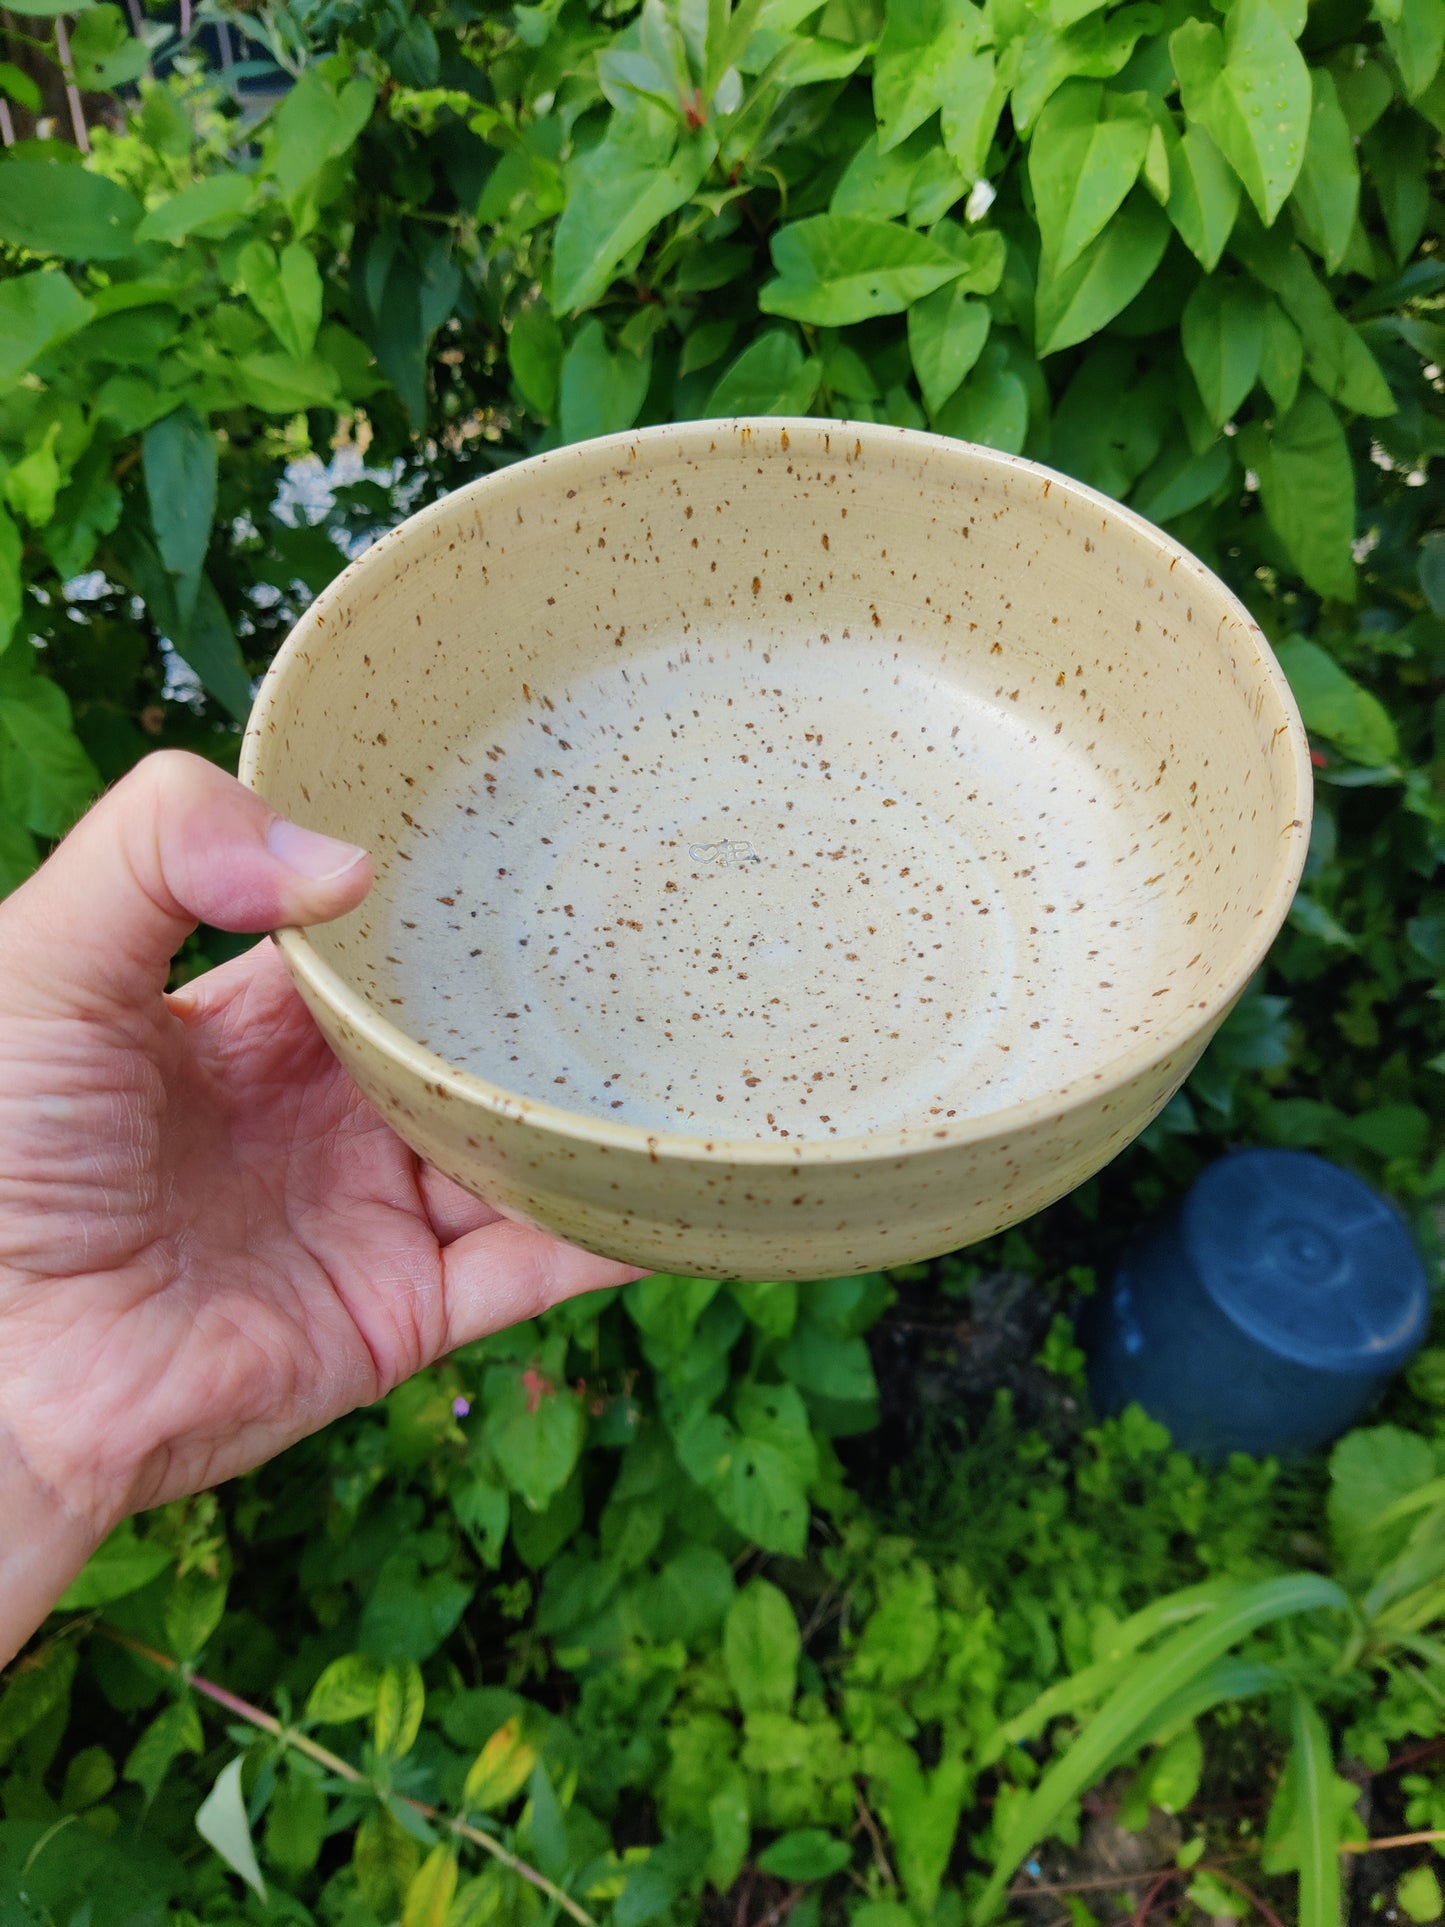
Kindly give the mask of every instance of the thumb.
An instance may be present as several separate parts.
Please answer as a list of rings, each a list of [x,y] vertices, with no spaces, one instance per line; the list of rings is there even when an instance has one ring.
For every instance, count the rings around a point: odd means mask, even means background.
[[[357,906],[371,885],[373,873],[367,852],[281,818],[256,794],[199,756],[163,750],[144,759],[80,821],[38,872],[0,905],[0,966],[7,981],[4,1000],[9,1007],[84,1012],[133,1008],[163,991],[174,954],[200,921],[231,932],[264,932],[278,927],[328,921]]]

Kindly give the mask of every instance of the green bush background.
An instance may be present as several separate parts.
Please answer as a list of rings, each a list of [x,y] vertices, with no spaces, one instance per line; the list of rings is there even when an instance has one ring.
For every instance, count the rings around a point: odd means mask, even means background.
[[[888,420],[1027,454],[1080,477],[1170,528],[1241,593],[1281,653],[1315,743],[1319,807],[1304,888],[1263,976],[1145,1142],[1059,1213],[926,1276],[944,1307],[1001,1263],[1070,1309],[1130,1218],[1173,1195],[1230,1141],[1319,1148],[1392,1190],[1438,1250],[1445,942],[1445,519],[1441,498],[1443,0],[1126,0],[668,0],[645,5],[299,4],[244,13],[294,84],[266,118],[242,113],[188,52],[161,82],[114,5],[73,17],[68,72],[86,90],[128,89],[123,127],[93,129],[94,152],[24,141],[0,165],[0,888],[13,888],[102,786],[159,743],[232,762],[254,675],[351,546],[434,494],[530,451],[643,423],[756,411]],[[1142,1416],[1088,1426],[1068,1319],[1056,1321],[1037,1366],[1074,1418],[1042,1431],[997,1408],[913,1451],[893,1490],[859,1471],[879,1405],[869,1348],[904,1277],[792,1286],[653,1281],[477,1347],[223,1495],[168,1509],[117,1536],[0,1696],[0,1922],[280,1921],[472,1927],[556,1910],[536,1875],[597,1921],[851,1919],[866,1927],[982,1918],[1041,1839],[1078,1837],[1082,1793],[1127,1767],[1126,1818],[1183,1809],[1192,1840],[1166,1892],[1176,1912],[1252,1906],[1240,1882],[1309,1924],[1340,1919],[1339,1837],[1361,1826],[1334,1758],[1374,1773],[1445,1732],[1445,1371],[1428,1352],[1382,1424],[1351,1436],[1326,1468],[1193,1467]],[[311,508],[288,506],[286,472],[342,442],[354,464]],[[1196,1808],[1200,1784],[1260,1799],[1263,1848]],[[1405,1825],[1445,1822],[1445,1779],[1388,1777]],[[1432,1906],[1429,1843],[1391,1871],[1418,1919]],[[53,6],[27,0],[20,22],[45,47]],[[251,1704],[227,1720],[193,1673]],[[230,953],[202,932],[184,971]],[[0,87],[26,105],[26,74],[5,65]]]

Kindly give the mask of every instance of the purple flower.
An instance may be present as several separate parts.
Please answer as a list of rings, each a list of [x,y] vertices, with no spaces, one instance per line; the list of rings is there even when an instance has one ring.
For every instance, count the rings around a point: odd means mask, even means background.
[[[468,1416],[472,1408],[470,1399],[462,1394],[454,1398],[452,1405],[454,1416],[458,1419],[463,1419]]]

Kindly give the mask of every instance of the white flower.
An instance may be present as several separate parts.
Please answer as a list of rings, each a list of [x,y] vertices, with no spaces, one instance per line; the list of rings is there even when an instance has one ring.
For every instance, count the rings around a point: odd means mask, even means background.
[[[971,223],[980,220],[988,211],[996,199],[996,188],[986,179],[980,179],[973,187],[968,197],[965,209],[966,217]]]

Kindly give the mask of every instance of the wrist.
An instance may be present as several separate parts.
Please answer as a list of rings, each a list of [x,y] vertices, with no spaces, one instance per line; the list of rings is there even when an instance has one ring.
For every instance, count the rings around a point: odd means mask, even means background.
[[[0,1420],[0,1665],[4,1667],[42,1622],[106,1535],[92,1522],[75,1514],[34,1472],[18,1442]]]

